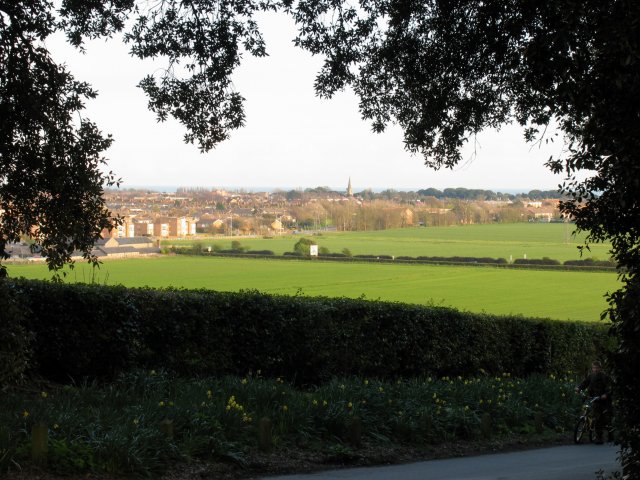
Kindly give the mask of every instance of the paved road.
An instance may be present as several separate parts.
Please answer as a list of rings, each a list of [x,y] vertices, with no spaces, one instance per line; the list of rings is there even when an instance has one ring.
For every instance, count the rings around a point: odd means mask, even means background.
[[[301,474],[273,477],[264,477],[270,480],[428,480],[434,479],[441,480],[596,480],[595,472],[602,469],[606,474],[620,468],[617,459],[617,447],[606,445],[589,445],[565,446],[498,454],[430,461],[392,466],[343,469],[311,474]]]

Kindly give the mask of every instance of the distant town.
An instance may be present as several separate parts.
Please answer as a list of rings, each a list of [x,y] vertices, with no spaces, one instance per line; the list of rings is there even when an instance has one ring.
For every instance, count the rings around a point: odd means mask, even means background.
[[[119,258],[161,253],[161,240],[188,238],[196,236],[218,237],[239,236],[261,236],[266,237],[323,231],[361,231],[411,227],[423,227],[496,223],[535,222],[565,222],[558,209],[562,196],[556,191],[533,190],[527,193],[513,194],[478,189],[450,188],[442,190],[430,188],[413,191],[397,191],[392,189],[376,192],[369,190],[354,192],[350,178],[343,192],[325,187],[257,192],[240,190],[230,191],[214,188],[179,188],[172,192],[160,192],[143,188],[108,190],[104,193],[107,206],[112,213],[120,217],[121,222],[110,231],[104,230],[91,253],[97,257]],[[13,260],[28,259],[41,259],[28,240],[20,243],[8,245],[7,250]]]
[[[122,217],[123,223],[111,232],[111,236],[125,238],[144,236],[162,238],[179,238],[200,234],[229,236],[234,235],[277,235],[305,230],[336,230],[340,231],[375,230],[415,226],[439,226],[501,222],[562,221],[558,208],[561,196],[557,191],[533,190],[525,194],[508,194],[486,190],[455,188],[440,190],[432,188],[408,192],[389,189],[376,193],[369,189],[354,193],[350,178],[345,189],[341,192],[324,187],[285,191],[253,192],[200,188],[179,188],[174,192],[161,192],[139,189],[105,191],[105,198],[109,209]]]

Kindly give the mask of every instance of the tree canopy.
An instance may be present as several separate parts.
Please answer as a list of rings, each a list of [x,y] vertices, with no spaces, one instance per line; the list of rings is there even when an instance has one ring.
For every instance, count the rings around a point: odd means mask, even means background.
[[[89,85],[76,81],[70,72],[53,61],[43,41],[54,32],[63,31],[70,43],[81,49],[86,39],[119,35],[136,58],[165,58],[167,68],[150,74],[139,83],[159,121],[171,115],[186,127],[185,141],[208,151],[244,123],[243,97],[231,88],[230,76],[245,54],[264,56],[267,50],[254,16],[258,11],[279,11],[292,17],[299,28],[294,44],[325,59],[314,85],[317,95],[328,98],[348,86],[358,95],[360,114],[378,133],[394,122],[402,127],[407,150],[423,155],[427,167],[453,167],[460,159],[460,146],[483,129],[517,121],[530,141],[546,141],[546,127],[556,124],[564,135],[565,154],[548,160],[549,169],[567,174],[561,190],[570,196],[560,207],[575,218],[579,229],[589,231],[589,241],[611,240],[614,258],[626,271],[623,288],[611,297],[611,315],[620,344],[613,368],[619,384],[634,385],[619,393],[619,413],[628,428],[622,431],[625,471],[640,470],[640,434],[631,426],[640,424],[640,379],[623,365],[639,365],[640,335],[638,320],[638,269],[640,265],[640,163],[636,160],[640,139],[640,2],[633,0],[549,0],[360,0],[356,4],[338,0],[166,0],[155,2],[128,0],[61,0],[56,6],[48,0],[0,0],[0,209],[4,210],[0,230],[0,255],[4,255],[6,243],[28,234],[42,246],[51,267],[64,265],[73,249],[87,252],[102,228],[113,223],[101,197],[102,185],[117,182],[113,175],[102,173],[103,153],[112,140],[81,114],[84,102],[96,95]]]

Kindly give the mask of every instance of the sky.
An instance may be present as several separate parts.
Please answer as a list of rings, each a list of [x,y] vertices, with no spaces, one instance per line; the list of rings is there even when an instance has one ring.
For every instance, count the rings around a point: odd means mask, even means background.
[[[203,155],[195,145],[187,145],[182,141],[185,129],[176,121],[157,122],[154,114],[148,111],[146,96],[136,85],[146,75],[166,65],[163,61],[142,61],[129,57],[127,46],[118,40],[87,42],[87,53],[83,55],[65,43],[62,37],[48,38],[47,44],[56,60],[66,64],[78,80],[88,81],[99,93],[97,99],[89,101],[83,115],[96,122],[103,132],[112,134],[116,141],[106,153],[108,168],[123,180],[121,188],[141,186],[181,186],[258,189],[265,188],[300,189],[324,186],[344,190],[350,177],[355,192],[370,188],[375,189],[417,190],[423,188],[478,188],[506,192],[557,189],[563,178],[548,171],[544,165],[549,156],[561,154],[562,145],[558,143],[531,146],[523,140],[522,131],[518,126],[507,126],[498,131],[485,131],[463,149],[463,161],[456,168],[435,171],[424,166],[423,157],[409,154],[404,148],[401,128],[392,125],[382,134],[371,133],[371,125],[359,117],[357,97],[350,91],[341,92],[330,100],[315,98],[313,82],[323,60],[294,47],[295,25],[283,15],[265,14],[258,18],[266,41],[269,57],[257,59],[247,54],[233,78],[233,87],[245,97],[246,126],[231,133],[231,138]]]

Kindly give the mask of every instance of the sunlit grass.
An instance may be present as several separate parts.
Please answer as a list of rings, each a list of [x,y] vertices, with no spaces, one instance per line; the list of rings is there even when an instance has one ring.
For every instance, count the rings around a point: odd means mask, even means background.
[[[302,294],[312,296],[344,296],[354,298],[361,297],[418,304],[433,304],[453,307],[464,310],[497,314],[520,314],[524,316],[593,321],[598,320],[601,312],[606,308],[605,293],[617,289],[619,284],[615,273],[526,270],[508,270],[491,267],[473,267],[296,261],[199,257],[182,256],[105,261],[97,272],[93,272],[87,264],[79,264],[67,274],[66,281],[120,284],[131,287],[167,287],[202,288],[224,291],[237,291],[243,289],[256,289],[267,293],[282,294]],[[9,265],[8,269],[11,276],[43,279],[52,278],[45,265]]]

